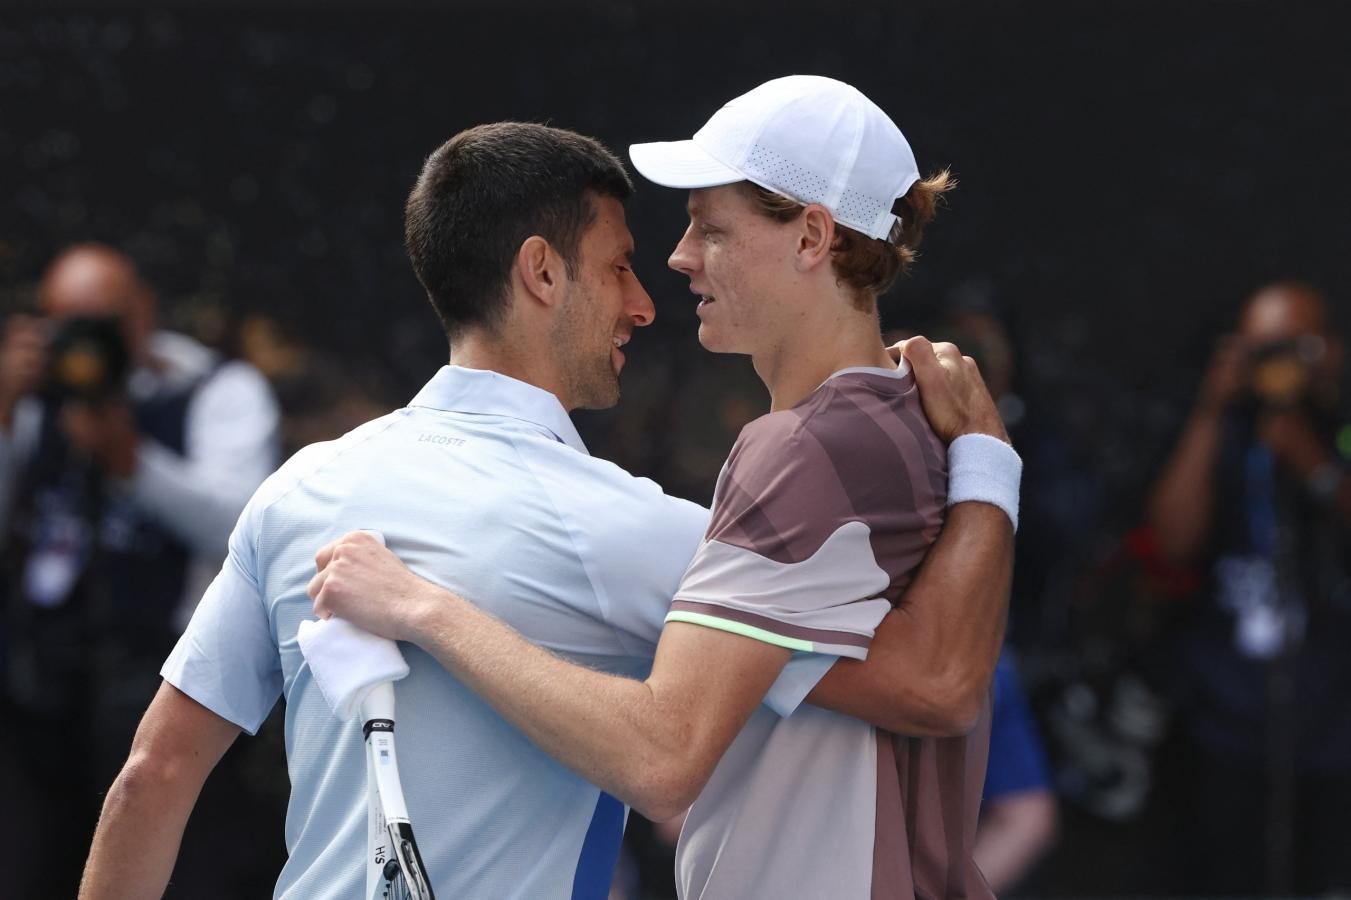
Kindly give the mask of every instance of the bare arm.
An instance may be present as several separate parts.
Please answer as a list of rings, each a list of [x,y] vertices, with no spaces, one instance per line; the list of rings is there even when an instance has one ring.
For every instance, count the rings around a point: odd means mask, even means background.
[[[734,634],[686,623],[670,623],[663,629],[650,677],[642,682],[581,667],[530,643],[508,626],[449,591],[416,577],[370,535],[356,532],[323,549],[318,559],[320,570],[309,590],[320,616],[337,615],[378,634],[418,644],[546,752],[583,777],[655,821],[675,816],[691,805],[721,757],[787,662],[789,650]]]
[[[878,627],[866,661],[839,660],[807,697],[808,702],[859,718],[891,732],[920,736],[944,736],[964,733],[974,726],[987,693],[1003,639],[1013,564],[1013,526],[1002,510],[984,503],[968,502],[950,508],[941,534],[902,599],[902,606],[889,614]],[[897,345],[912,367],[926,415],[938,436],[948,443],[964,434],[986,434],[1008,441],[1007,433],[974,362],[951,344],[932,345],[921,337]]]
[[[1203,552],[1211,531],[1214,505],[1214,470],[1221,439],[1224,411],[1241,390],[1244,347],[1239,339],[1233,336],[1221,339],[1204,381],[1197,402],[1171,455],[1149,496],[1146,509],[1147,520],[1165,557],[1175,563],[1189,562]]]
[[[1175,563],[1189,562],[1203,551],[1211,530],[1214,505],[1214,466],[1221,435],[1221,414],[1207,406],[1193,411],[1178,443],[1150,495],[1146,512],[1148,522],[1165,557]]]
[[[85,869],[79,895],[82,900],[106,900],[160,896],[165,891],[175,863],[183,831],[204,782],[241,730],[166,682],[160,688],[140,724],[128,760],[107,794]]]

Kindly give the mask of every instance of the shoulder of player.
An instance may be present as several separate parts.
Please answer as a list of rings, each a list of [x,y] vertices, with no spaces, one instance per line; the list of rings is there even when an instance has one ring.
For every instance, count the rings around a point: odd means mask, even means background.
[[[260,485],[249,502],[246,513],[258,514],[284,500],[309,479],[340,461],[348,454],[383,434],[403,419],[405,410],[398,410],[369,421],[336,439],[307,445],[296,452]]]
[[[835,383],[836,378],[794,408],[764,415],[744,427],[729,457],[728,467],[738,472],[751,468],[767,471],[792,470],[798,472],[819,462],[825,470],[884,464],[893,465],[899,450],[888,431],[867,425],[873,418],[850,396],[861,390],[866,394],[874,393],[868,384]],[[913,412],[920,430],[929,430],[917,403],[913,411],[889,394],[881,395],[888,408],[885,415],[899,419]]]
[[[772,458],[791,454],[801,436],[804,417],[798,408],[766,413],[744,425],[735,442],[729,456],[729,466],[740,459]]]
[[[584,521],[588,533],[619,535],[641,542],[664,532],[672,515],[700,523],[707,521],[707,509],[683,499],[666,494],[661,486],[649,478],[637,476],[611,461],[581,453],[558,441],[536,440],[528,436],[512,438],[524,466],[549,495],[559,514],[569,520]]]

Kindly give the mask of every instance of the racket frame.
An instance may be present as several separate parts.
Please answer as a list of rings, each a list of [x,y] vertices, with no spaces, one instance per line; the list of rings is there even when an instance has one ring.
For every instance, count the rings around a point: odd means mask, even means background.
[[[395,875],[402,875],[406,896],[415,900],[435,900],[414,835],[401,785],[394,734],[394,691],[392,681],[373,687],[361,703],[361,716],[365,741],[369,800],[367,862],[367,892],[371,900],[393,900],[397,896],[390,893]]]

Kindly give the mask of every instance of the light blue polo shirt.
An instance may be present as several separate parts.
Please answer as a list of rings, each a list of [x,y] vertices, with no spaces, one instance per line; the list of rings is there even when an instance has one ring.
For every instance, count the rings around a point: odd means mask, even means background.
[[[228,558],[161,672],[168,681],[211,710],[253,733],[282,694],[286,700],[286,746],[292,790],[284,833],[290,857],[277,882],[275,897],[352,899],[363,894],[366,808],[365,766],[360,726],[336,720],[318,690],[295,639],[299,622],[314,615],[304,589],[315,572],[314,555],[323,544],[353,529],[375,529],[416,573],[465,594],[539,645],[602,670],[644,678],[671,599],[708,523],[708,512],[589,454],[554,395],[497,373],[444,366],[406,408],[366,424],[338,440],[305,448],[263,484],[244,511],[230,541]],[[396,685],[401,776],[420,848],[438,894],[458,900],[606,897],[626,811],[621,804],[544,754],[422,651],[404,644],[411,675]]]

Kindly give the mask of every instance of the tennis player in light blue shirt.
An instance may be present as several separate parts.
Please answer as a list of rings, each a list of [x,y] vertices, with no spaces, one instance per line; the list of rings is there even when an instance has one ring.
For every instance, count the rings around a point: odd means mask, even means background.
[[[269,480],[248,505],[230,542],[229,559],[163,670],[165,679],[191,698],[252,733],[284,693],[291,795],[285,835],[290,856],[277,885],[278,897],[357,897],[361,892],[366,835],[365,763],[361,730],[331,714],[295,640],[300,621],[314,616],[304,588],[314,573],[314,549],[354,528],[379,530],[397,552],[425,577],[482,591],[492,612],[546,648],[608,672],[645,675],[672,595],[707,525],[708,512],[589,454],[555,395],[495,372],[446,366],[425,386],[408,407],[365,425],[335,442],[304,449]],[[400,761],[405,793],[434,886],[453,897],[604,897],[625,820],[623,805],[546,756],[420,649],[403,646],[412,673],[398,684]]]

